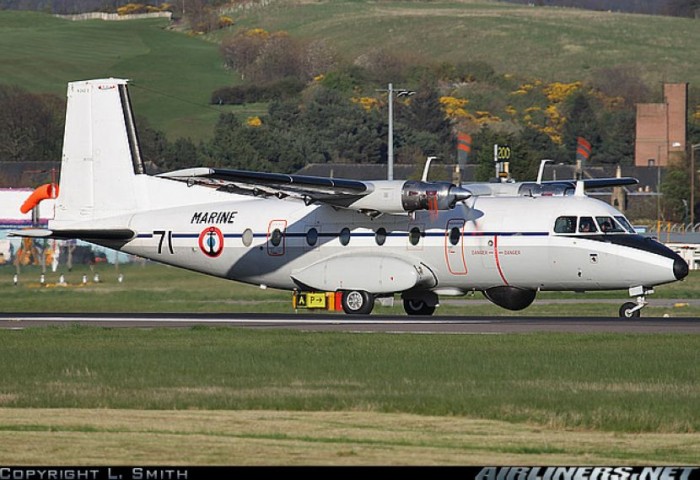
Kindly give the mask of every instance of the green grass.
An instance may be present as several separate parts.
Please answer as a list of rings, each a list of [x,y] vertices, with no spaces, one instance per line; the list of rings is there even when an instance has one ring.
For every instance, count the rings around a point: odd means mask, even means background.
[[[136,115],[146,117],[153,126],[166,132],[174,138],[181,136],[197,139],[211,135],[213,126],[222,110],[209,105],[210,94],[216,88],[235,83],[237,79],[225,70],[219,54],[217,45],[167,29],[168,21],[163,19],[152,19],[114,22],[95,20],[74,22],[35,12],[0,11],[0,80],[6,84],[17,84],[32,91],[53,93],[65,99],[67,81],[112,77],[127,78],[133,81],[130,92]]]
[[[198,327],[185,329],[114,329],[71,325],[0,332],[0,463],[57,465],[100,464],[198,465],[205,464],[251,465],[646,464],[693,464],[698,455],[700,372],[697,368],[700,335],[567,334],[461,335],[314,333],[296,331]],[[14,266],[0,267],[0,311],[163,312],[290,311],[289,293],[258,288],[149,263],[75,267],[64,274],[69,286],[55,286],[60,271],[47,273],[47,286],[39,286],[40,267],[22,267],[18,287],[13,285]],[[687,281],[658,288],[658,298],[699,298],[700,278],[694,271]],[[484,304],[476,297],[455,306],[445,302],[439,312],[454,308],[455,314],[513,314]],[[598,303],[576,303],[574,307],[598,306],[615,312],[618,306],[605,303],[613,293],[601,291]],[[561,305],[543,305],[547,315],[556,315]],[[568,294],[547,294],[551,299],[565,299]],[[402,314],[398,307],[376,311]],[[100,273],[101,283],[92,283],[93,273]],[[82,274],[88,275],[88,285],[81,286]],[[536,304],[522,314],[533,314]]]
[[[222,36],[242,29],[260,27],[273,31],[283,30],[300,39],[326,39],[349,62],[380,45],[391,45],[391,50],[419,61],[483,61],[493,66],[498,73],[548,81],[592,80],[599,68],[619,66],[636,68],[649,87],[664,81],[700,83],[700,30],[693,19],[589,11],[565,8],[529,7],[488,1],[389,2],[337,1],[329,2],[275,2],[267,7],[234,12],[235,26],[206,36],[192,36],[168,28],[167,20],[157,19],[110,22],[97,20],[74,22],[35,12],[0,11],[0,82],[20,85],[34,92],[49,92],[64,97],[68,81],[110,76],[132,79],[131,91],[136,115],[146,117],[154,127],[165,131],[170,138],[190,137],[196,140],[210,137],[221,109],[207,105],[213,89],[240,82],[240,77],[225,69],[217,48]],[[233,110],[245,116],[263,111],[258,105]]]
[[[44,287],[39,283],[41,268],[37,266],[21,267],[18,287],[13,284],[14,265],[0,266],[0,312],[197,312],[202,313],[265,312],[292,313],[291,292],[260,288],[149,262],[144,264],[98,264],[95,268],[77,264],[71,273],[63,267],[54,272],[48,269]],[[534,303],[524,311],[512,312],[491,304],[479,293],[458,297],[441,297],[441,304],[436,313],[442,315],[560,316],[600,316],[617,317],[620,305],[630,299],[627,291],[604,291],[581,294],[568,292],[541,292]],[[700,272],[692,272],[686,280],[657,287],[654,294],[647,297],[650,304],[643,311],[644,316],[662,316],[681,317],[700,316],[700,306],[685,303],[689,300],[700,299]],[[393,307],[376,306],[373,313],[405,315],[398,295]],[[66,286],[57,285],[61,274],[65,276]],[[568,300],[565,305],[550,303],[549,300]],[[93,283],[94,273],[100,274],[100,283]],[[117,281],[119,273],[124,275],[123,284]],[[88,278],[87,284],[82,285],[83,274]]]
[[[538,334],[503,336],[310,333],[226,328],[158,329],[104,329],[74,326],[69,328],[44,328],[0,332],[0,365],[0,406],[18,408],[97,408],[179,410],[193,409],[236,410],[355,411],[465,417],[589,430],[632,432],[697,432],[700,428],[700,373],[695,367],[700,337],[684,335],[582,335]]]
[[[260,27],[273,31],[284,30],[295,36],[311,39],[324,38],[351,60],[378,46],[389,46],[393,52],[406,53],[418,58],[455,63],[462,61],[483,61],[493,66],[498,73],[555,81],[592,80],[599,68],[626,66],[638,68],[648,85],[653,86],[663,81],[700,83],[700,51],[694,47],[700,43],[700,32],[694,19],[580,10],[571,8],[534,7],[486,1],[383,2],[350,1],[274,3],[268,8],[233,13],[237,23],[231,30]]]

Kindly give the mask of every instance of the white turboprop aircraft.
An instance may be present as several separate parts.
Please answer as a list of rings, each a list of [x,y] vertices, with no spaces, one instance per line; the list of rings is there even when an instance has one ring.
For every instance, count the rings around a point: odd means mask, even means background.
[[[69,83],[59,194],[48,229],[18,230],[17,235],[44,238],[77,238],[170,265],[246,283],[305,292],[334,292],[346,314],[370,314],[376,299],[401,297],[408,315],[431,315],[441,295],[456,296],[479,290],[493,303],[510,310],[524,309],[532,303],[538,291],[575,291],[627,289],[638,301],[623,304],[620,316],[638,316],[654,286],[683,279],[688,273],[688,263],[664,245],[637,234],[623,215],[608,204],[584,195],[584,187],[628,184],[635,179],[597,179],[581,181],[451,185],[443,182],[416,181],[363,181],[197,167],[153,176],[145,174],[125,80],[111,78]]]

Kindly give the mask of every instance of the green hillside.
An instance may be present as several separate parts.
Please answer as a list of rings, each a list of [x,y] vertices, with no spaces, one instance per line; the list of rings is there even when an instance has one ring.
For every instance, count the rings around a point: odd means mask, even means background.
[[[600,68],[625,65],[639,68],[650,87],[662,81],[700,83],[700,23],[694,19],[604,12],[552,7],[532,7],[488,1],[375,2],[350,0],[323,2],[276,2],[267,8],[240,12],[234,10],[230,15],[237,21],[233,29],[259,27],[271,31],[284,30],[295,36],[307,38],[327,38],[346,58],[353,59],[371,48],[386,47],[394,51],[408,53],[429,61],[484,61],[493,66],[498,73],[539,78],[546,81],[572,81],[589,79]]]
[[[216,43],[226,34],[258,26],[270,31],[283,30],[300,39],[326,39],[346,61],[353,61],[373,48],[383,47],[421,62],[436,61],[450,62],[483,61],[494,67],[497,73],[547,81],[591,80],[604,67],[627,66],[635,70],[654,91],[660,91],[660,81],[690,82],[692,103],[700,81],[700,31],[698,20],[544,7],[531,7],[487,1],[379,2],[340,0],[327,2],[273,2],[268,6],[225,12],[235,20],[234,26],[205,36],[193,36],[169,28],[168,22],[162,19],[110,22],[97,20],[74,22],[35,12],[0,11],[0,82],[20,85],[36,92],[50,92],[64,96],[67,81],[108,76],[132,78],[132,96],[137,115],[147,117],[154,127],[164,130],[171,139],[184,135],[196,140],[208,136],[220,110],[207,104],[213,89],[238,82],[240,78],[224,68]],[[260,104],[250,108],[259,114]]]
[[[39,13],[0,11],[0,82],[16,84],[35,92],[49,92],[65,97],[67,81],[106,77],[119,77],[133,79],[132,100],[137,115],[146,116],[152,125],[167,132],[171,136],[189,136],[197,138],[210,133],[211,127],[218,117],[219,110],[208,105],[211,90],[236,81],[223,67],[215,44],[169,30],[167,19],[153,19],[111,22],[98,20],[84,21],[70,21]]]

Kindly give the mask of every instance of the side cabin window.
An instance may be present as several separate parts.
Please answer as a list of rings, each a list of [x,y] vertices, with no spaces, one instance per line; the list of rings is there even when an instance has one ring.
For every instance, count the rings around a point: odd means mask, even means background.
[[[349,228],[345,227],[340,231],[339,236],[340,243],[344,246],[348,245],[350,241],[351,237],[351,232]]]
[[[422,235],[421,230],[417,227],[413,227],[409,232],[409,240],[410,244],[414,246],[418,245],[419,242]]]
[[[579,223],[579,227],[578,229],[579,233],[590,233],[597,232],[597,228],[594,222],[592,217],[581,217]]]
[[[574,233],[576,228],[576,221],[577,217],[573,216],[561,216],[556,219],[554,227],[554,233]]]

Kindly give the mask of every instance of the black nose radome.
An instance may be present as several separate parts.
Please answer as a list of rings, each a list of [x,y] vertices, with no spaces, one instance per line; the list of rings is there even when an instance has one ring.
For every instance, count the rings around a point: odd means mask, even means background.
[[[673,271],[674,275],[678,281],[684,278],[688,275],[689,271],[688,263],[684,260],[679,257],[674,260]]]

